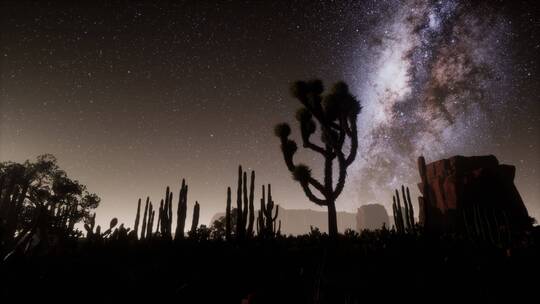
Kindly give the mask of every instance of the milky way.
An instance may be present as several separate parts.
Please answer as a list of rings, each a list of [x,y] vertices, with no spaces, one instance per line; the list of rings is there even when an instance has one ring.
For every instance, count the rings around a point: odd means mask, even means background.
[[[369,61],[363,62],[362,68],[368,70],[370,75],[358,84],[364,111],[359,119],[361,144],[359,156],[353,175],[357,185],[356,194],[364,200],[371,200],[389,204],[388,190],[403,184],[413,184],[417,181],[416,158],[423,154],[429,162],[449,155],[474,153],[480,141],[489,142],[490,112],[504,110],[502,78],[505,74],[506,64],[501,54],[506,48],[504,37],[506,23],[503,18],[489,11],[489,7],[473,7],[452,1],[433,2],[417,1],[390,12],[386,18],[377,25],[366,52]]]

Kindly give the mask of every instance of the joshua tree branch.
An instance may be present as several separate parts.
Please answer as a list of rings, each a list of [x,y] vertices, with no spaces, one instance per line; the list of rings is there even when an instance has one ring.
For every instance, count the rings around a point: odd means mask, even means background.
[[[332,195],[334,199],[338,197],[341,193],[344,187],[346,177],[346,173],[347,167],[345,164],[346,161],[342,153],[338,153],[338,161],[339,171],[338,182],[337,182],[335,190],[333,191]]]
[[[356,132],[357,134],[357,126],[356,121],[353,120],[351,123],[351,132],[350,136],[351,142],[351,146],[348,157],[346,158],[345,163],[346,167],[348,167],[354,160],[356,156],[358,147],[358,138]]]
[[[305,140],[303,140],[303,146],[319,153],[325,156],[328,154],[328,151],[327,151],[323,148],[313,143],[307,139]]]
[[[313,186],[316,189],[324,195],[325,194],[325,190],[323,185],[318,181],[312,177],[311,176],[308,180],[309,185]]]
[[[326,200],[318,198],[319,197],[315,196],[309,187],[310,184],[306,182],[302,183],[301,184],[301,185],[307,197],[314,203],[321,206],[326,206],[327,204]]]

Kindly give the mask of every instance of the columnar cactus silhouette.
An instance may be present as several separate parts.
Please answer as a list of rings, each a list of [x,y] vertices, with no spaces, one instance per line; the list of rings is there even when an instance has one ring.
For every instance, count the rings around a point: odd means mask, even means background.
[[[163,210],[164,206],[164,201],[165,200],[161,199],[158,211],[158,219],[156,227],[156,233],[159,233],[162,225],[161,221],[162,217]]]
[[[153,236],[153,227],[155,216],[155,212],[153,209],[152,203],[150,201],[148,211],[148,217],[146,229],[146,239],[151,239]]]
[[[193,235],[195,234],[198,226],[200,210],[200,206],[198,202],[196,200],[194,207],[193,214],[192,223],[190,231],[190,234]]]
[[[134,233],[135,238],[138,238],[138,231],[140,219],[141,203],[141,198],[138,199],[137,211],[135,220],[133,233]],[[94,216],[95,218],[95,215]]]
[[[254,202],[254,194],[255,172],[251,171],[249,194],[247,188],[247,172],[243,171],[241,166],[239,166],[238,173],[237,205],[236,238],[241,239],[253,236],[254,221],[255,217]]]
[[[357,125],[357,117],[361,110],[361,106],[355,97],[350,93],[347,85],[342,82],[336,83],[330,92],[323,96],[323,84],[319,79],[307,82],[297,81],[291,87],[292,96],[299,100],[302,106],[296,113],[296,118],[299,122],[303,147],[320,154],[324,159],[324,179],[322,183],[312,177],[310,168],[303,164],[295,164],[293,158],[298,148],[296,142],[288,137],[291,133],[291,127],[285,123],[280,124],[275,127],[275,133],[280,139],[282,152],[286,166],[292,174],[294,179],[299,182],[307,197],[315,204],[328,207],[329,235],[335,237],[338,233],[337,218],[335,202],[337,198],[341,193],[344,187],[348,167],[352,164],[356,156],[358,144]],[[312,141],[311,137],[317,130],[317,124],[319,127],[321,144]],[[337,181],[334,182],[334,165],[337,161]],[[348,155],[344,149],[349,146]],[[317,190],[320,196],[312,191]]]
[[[249,213],[247,231],[247,235],[249,236],[253,236],[253,232],[255,216],[254,201],[254,189],[255,177],[255,173],[253,170],[251,173],[250,185],[249,196]],[[244,177],[244,183],[246,183],[246,179]]]
[[[227,189],[227,196],[226,209],[225,220],[226,224],[225,225],[225,229],[226,233],[225,233],[227,241],[231,239],[231,189],[229,186]]]
[[[262,197],[260,201],[260,208],[258,217],[257,222],[257,226],[258,234],[263,237],[271,237],[277,234],[280,234],[281,224],[281,219],[276,226],[276,222],[278,215],[279,209],[279,205],[274,205],[271,192],[271,186],[272,185],[268,184],[268,195],[269,196],[265,197],[265,188],[262,184]],[[276,207],[274,216],[273,214],[274,206]]]
[[[414,212],[410,196],[409,188],[402,185],[401,190],[403,201],[403,209],[402,207],[398,189],[395,190],[395,194],[393,197],[393,202],[392,206],[393,210],[394,220],[396,230],[400,233],[403,233],[413,231],[415,227]]]
[[[242,168],[243,167],[239,166],[238,173],[237,194],[237,206],[236,210],[237,214],[236,231],[236,238],[240,239],[244,239],[243,238],[245,234],[245,230],[243,222],[243,211],[242,190],[242,185],[243,173]]]
[[[184,238],[184,233],[186,216],[187,212],[187,197],[188,187],[183,178],[180,191],[178,204],[177,211],[177,224],[175,232],[175,240],[178,240]]]
[[[148,211],[150,202],[149,197],[147,197],[145,205],[145,210],[144,210],[142,226],[141,230],[141,234],[140,239],[145,239],[146,237],[147,225],[149,221]]]
[[[168,239],[172,239],[172,203],[173,195],[169,187],[166,188],[165,199],[161,199],[158,215],[158,220],[157,229],[159,229],[163,238]]]

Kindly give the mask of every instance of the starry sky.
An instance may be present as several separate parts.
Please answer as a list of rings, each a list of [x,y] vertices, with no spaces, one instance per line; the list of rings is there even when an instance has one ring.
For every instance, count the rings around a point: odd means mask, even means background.
[[[137,198],[149,196],[158,202],[167,184],[178,190],[182,177],[189,183],[188,209],[198,200],[201,205],[201,221],[204,225],[216,213],[224,210],[227,186],[235,186],[237,165],[256,170],[257,184],[272,183],[274,201],[285,208],[318,208],[307,200],[286,169],[279,148],[279,140],[273,136],[273,126],[282,121],[293,123],[293,138],[300,136],[293,115],[299,104],[288,95],[289,84],[294,80],[320,78],[328,86],[339,80],[345,80],[364,107],[358,119],[360,146],[356,162],[349,168],[348,183],[337,204],[339,210],[353,211],[361,205],[375,202],[390,206],[392,189],[403,183],[415,188],[417,181],[416,158],[424,154],[428,162],[454,155],[495,154],[501,162],[517,166],[516,184],[532,216],[540,217],[540,56],[540,9],[536,1],[396,1],[182,1],[174,4],[158,1],[127,2],[123,1],[54,2],[2,1],[0,9],[0,160],[24,161],[48,152],[58,157],[60,166],[103,198],[96,221],[103,224],[114,216],[130,225],[134,217]],[[315,176],[320,172],[320,161],[309,153],[299,153],[298,158],[313,166]]]

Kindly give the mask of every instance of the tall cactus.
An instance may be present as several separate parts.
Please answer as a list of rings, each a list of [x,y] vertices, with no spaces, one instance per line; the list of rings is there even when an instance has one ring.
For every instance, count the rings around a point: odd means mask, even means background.
[[[249,217],[248,221],[247,234],[248,236],[252,236],[253,234],[254,221],[255,217],[254,212],[255,214],[254,205],[254,191],[255,173],[253,170],[251,173],[250,187],[249,198]]]
[[[182,181],[179,197],[177,212],[177,224],[175,234],[175,240],[178,240],[184,238],[184,234],[185,224],[187,209],[187,197],[188,187],[185,182],[185,178]]]
[[[135,238],[138,238],[138,231],[140,219],[141,200],[141,198],[140,197],[138,200],[137,211],[135,219],[134,228],[134,232]]]
[[[165,195],[165,199],[161,200],[159,212],[158,223],[157,228],[161,229],[161,236],[166,239],[172,239],[172,201],[173,195],[168,186],[167,185]]]
[[[241,239],[243,239],[245,232],[243,221],[243,211],[242,190],[242,183],[243,173],[242,168],[243,167],[239,166],[238,171],[237,193],[236,224],[236,238]]]
[[[193,235],[195,234],[198,226],[200,210],[200,206],[198,202],[196,200],[193,212],[192,225],[191,224],[190,234]]]
[[[409,187],[405,188],[402,184],[401,190],[401,194],[403,199],[403,209],[401,203],[399,192],[396,188],[395,193],[393,197],[393,204],[392,204],[395,226],[396,230],[400,233],[414,231],[415,228],[414,211],[410,197]]]
[[[173,195],[172,190],[169,194],[168,200],[167,217],[167,235],[169,239],[172,239],[172,223],[173,217],[172,208],[173,202],[172,204],[173,199]]]
[[[272,198],[271,190],[271,186],[272,185],[268,184],[268,194],[265,198],[265,188],[262,184],[262,197],[260,201],[260,208],[258,220],[258,231],[260,236],[266,237],[270,237],[280,233],[281,225],[281,220],[277,226],[276,224],[276,220],[278,216],[279,209],[279,205],[274,205],[274,202]],[[273,215],[274,206],[275,206],[275,214]]]
[[[152,203],[150,201],[148,211],[148,220],[146,229],[146,239],[151,239],[153,234],[153,225],[155,216],[155,212],[153,209]]]
[[[237,199],[236,218],[236,235],[237,239],[242,239],[246,237],[251,237],[253,234],[253,230],[255,217],[254,202],[254,194],[255,172],[251,171],[251,176],[249,190],[249,194],[248,196],[247,173],[242,170],[242,166],[239,166],[238,171]]]
[[[410,194],[409,188],[407,186],[406,188],[406,196],[408,204],[408,211],[407,216],[408,216],[411,229],[415,229],[416,223],[415,224],[414,214],[414,210],[411,199]],[[403,191],[403,185],[402,187],[402,193]]]
[[[164,205],[164,201],[165,200],[161,199],[158,211],[158,219],[156,227],[156,233],[160,232],[163,233],[163,229],[164,230],[162,226],[163,226],[162,220],[163,214]]]
[[[226,233],[226,239],[229,240],[231,239],[231,189],[229,186],[227,189],[227,193],[226,212],[225,217],[226,227],[225,225]]]
[[[146,235],[147,230],[147,226],[149,221],[149,213],[148,215],[149,206],[150,200],[149,202],[149,197],[147,197],[145,205],[145,208],[143,218],[141,233],[141,239],[145,239],[147,234]]]

